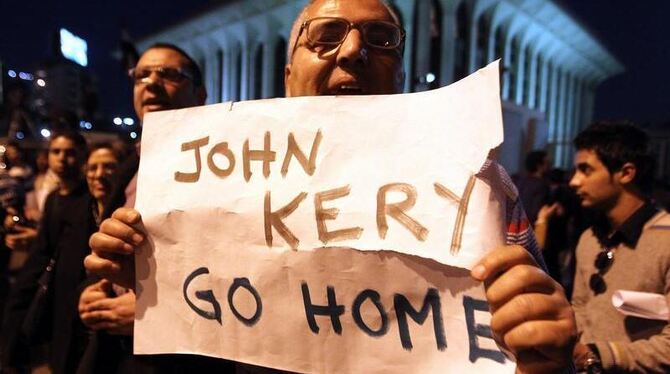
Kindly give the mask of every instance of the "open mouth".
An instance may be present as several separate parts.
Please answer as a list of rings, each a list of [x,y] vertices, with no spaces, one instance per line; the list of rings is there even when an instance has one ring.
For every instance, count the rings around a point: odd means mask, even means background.
[[[364,91],[359,85],[355,84],[343,84],[336,87],[332,91],[333,94],[338,95],[362,95],[366,93]]]
[[[159,99],[147,99],[142,102],[142,105],[146,107],[166,108],[169,106],[167,102],[163,100]]]

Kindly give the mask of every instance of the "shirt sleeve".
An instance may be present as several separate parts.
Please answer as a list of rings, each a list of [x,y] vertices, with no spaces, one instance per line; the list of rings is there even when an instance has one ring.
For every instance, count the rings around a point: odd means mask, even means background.
[[[598,348],[603,366],[605,370],[633,372],[642,373],[670,373],[670,323],[667,323],[660,333],[652,336],[647,339],[640,339],[632,342],[616,341],[598,341],[594,342]],[[666,301],[670,306],[670,266],[667,266],[665,276],[665,290]]]
[[[493,160],[487,160],[478,175],[492,184],[498,185],[503,191],[505,195],[505,207],[506,215],[505,219],[506,227],[506,245],[519,245],[523,247],[530,253],[541,268],[546,272],[547,270],[541,251],[536,239],[529,221],[524,211],[517,189],[509,176],[502,166]]]

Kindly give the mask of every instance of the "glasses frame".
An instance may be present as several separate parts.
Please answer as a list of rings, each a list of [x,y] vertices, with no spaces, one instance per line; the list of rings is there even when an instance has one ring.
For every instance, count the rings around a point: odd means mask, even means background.
[[[181,83],[185,80],[193,81],[195,77],[191,73],[184,69],[176,67],[153,66],[149,67],[143,67],[142,70],[147,70],[151,73],[156,72],[159,79],[172,83],[177,84]],[[150,78],[151,74],[146,77],[139,79],[135,77],[135,72],[137,71],[137,67],[133,67],[128,70],[128,75],[131,80],[136,84],[141,83],[148,83],[144,81]],[[163,76],[164,72],[168,70],[174,70],[183,78],[178,81],[168,79]]]
[[[406,32],[403,27],[392,22],[377,20],[366,21],[358,23],[354,23],[340,17],[316,17],[303,22],[297,34],[291,54],[291,58],[293,56],[299,45],[299,40],[304,31],[307,30],[305,34],[308,42],[310,46],[316,46],[321,45],[334,47],[342,44],[346,39],[352,29],[357,28],[361,33],[362,39],[366,46],[377,49],[388,50],[398,50],[402,54],[404,47]],[[337,42],[315,42],[310,39],[308,29],[310,24],[314,21],[324,19],[337,20],[347,24],[347,29],[342,39]],[[380,23],[389,25],[399,30],[400,34],[399,40],[397,45],[388,47],[378,46],[368,43],[365,30],[365,26],[371,23]]]

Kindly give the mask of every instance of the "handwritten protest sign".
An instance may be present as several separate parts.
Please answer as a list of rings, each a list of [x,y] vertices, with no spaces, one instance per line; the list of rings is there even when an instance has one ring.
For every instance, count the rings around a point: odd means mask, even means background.
[[[311,97],[225,104],[149,114],[144,125],[137,203],[150,239],[136,256],[138,300],[135,337],[136,354],[194,353],[298,372],[462,372],[469,369],[511,371],[513,367],[491,340],[487,307],[481,286],[470,278],[467,269],[488,250],[504,242],[505,191],[500,184],[497,167],[480,174],[488,152],[503,140],[497,62],[452,86],[428,92],[402,95],[355,97]]]

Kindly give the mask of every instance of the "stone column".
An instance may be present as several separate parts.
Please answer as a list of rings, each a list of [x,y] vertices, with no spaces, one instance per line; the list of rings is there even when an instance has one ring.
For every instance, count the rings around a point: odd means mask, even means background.
[[[243,55],[242,49],[242,45],[236,42],[234,46],[230,50],[230,64],[227,65],[230,67],[230,71],[229,88],[230,100],[234,101],[238,101],[242,100],[241,92],[242,82],[241,84],[243,66],[242,62],[242,58],[239,57]]]
[[[207,91],[208,97],[207,102],[211,104],[220,102],[221,98],[220,84],[221,78],[219,55],[219,48],[211,48],[206,58],[206,66],[208,79],[207,80]]]
[[[239,97],[240,100],[249,100],[251,92],[250,85],[250,78],[251,72],[250,65],[252,62],[251,56],[252,52],[251,50],[253,47],[246,39],[242,44],[240,49],[241,57],[241,74],[240,81],[241,83]]]
[[[552,66],[549,89],[548,99],[548,115],[549,123],[548,140],[550,144],[555,144],[556,140],[556,119],[557,115],[558,99],[558,80],[559,70],[556,66]]]
[[[540,89],[539,106],[540,110],[544,112],[548,116],[547,104],[547,100],[548,96],[547,91],[549,83],[548,68],[549,64],[546,58],[541,61],[542,63],[541,70],[539,80],[540,78]]]
[[[491,62],[496,58],[495,54],[496,32],[497,25],[493,24],[493,16],[489,20],[490,24],[488,29],[489,33],[487,41],[487,62]]]
[[[572,73],[568,78],[566,93],[565,125],[565,130],[562,141],[563,149],[562,166],[566,168],[571,157],[571,150],[570,143],[573,136],[574,116],[575,94],[576,80]]]
[[[528,76],[529,76],[527,87],[525,88],[528,92],[526,105],[530,108],[536,108],[536,104],[537,100],[536,96],[537,76],[537,67],[538,63],[539,55],[538,51],[532,51],[531,58],[529,68]]]
[[[510,78],[509,69],[515,68],[512,66],[510,66],[511,58],[511,48],[512,38],[510,34],[509,27],[503,29],[503,37],[504,41],[503,54],[503,59],[505,70],[506,70],[502,77],[502,100],[509,100],[510,88]]]
[[[554,157],[555,166],[561,167],[563,147],[563,143],[562,145],[565,129],[565,115],[567,87],[567,72],[563,71],[561,74],[560,79],[558,83],[559,87],[558,94],[558,102],[556,120],[556,135],[555,137],[556,149]]]
[[[274,34],[272,34],[265,39],[264,46],[263,72],[263,78],[261,98],[268,98],[273,96],[275,91],[275,77],[276,71],[275,67],[276,61],[275,51],[279,36]]]
[[[567,165],[568,167],[573,163],[575,150],[572,144],[574,139],[580,130],[581,126],[581,122],[583,103],[582,96],[583,98],[583,82],[581,77],[576,77],[574,83],[573,103],[572,124],[569,138],[567,140],[568,142],[569,156],[567,159]]]
[[[466,52],[467,54],[467,68],[468,74],[473,73],[476,69],[477,41],[479,29],[478,26],[478,14],[475,14],[475,8],[474,4],[476,0],[472,0],[467,3],[467,10],[468,28],[469,26],[468,35],[468,40]]]
[[[262,87],[264,76],[263,65],[263,61],[261,61],[261,67],[260,71],[256,71],[256,63],[258,58],[265,58],[264,44],[260,42],[250,41],[248,48],[249,53],[248,68],[248,82],[247,99],[250,100],[262,97]],[[257,84],[260,79],[261,86],[259,90]]]
[[[414,36],[413,31],[413,19],[415,3],[414,1],[396,1],[395,4],[397,7],[405,24],[404,26],[406,31],[405,48],[403,62],[405,74],[405,79],[404,92],[410,92],[413,87],[412,84],[412,58],[414,51],[414,44],[413,40]]]
[[[222,72],[223,76],[222,85],[222,100],[225,102],[234,100],[234,76],[235,48],[224,48],[223,59],[223,67]]]
[[[430,69],[430,56],[431,52],[430,33],[430,17],[431,7],[430,0],[415,0],[416,23],[414,29],[416,33],[415,38],[416,43],[414,47],[414,65],[413,74],[411,82],[414,92],[424,91],[428,89],[428,84],[426,81],[426,76]]]
[[[517,105],[522,105],[523,103],[524,84],[525,66],[526,55],[525,50],[527,44],[519,42],[519,47],[517,51],[518,54],[517,61],[515,82],[510,82],[510,84],[515,84],[516,89],[514,98],[512,98]]]
[[[455,50],[456,36],[456,10],[454,1],[445,0],[441,1],[443,19],[442,20],[442,31],[441,61],[440,84],[443,86],[453,83],[454,79]]]

